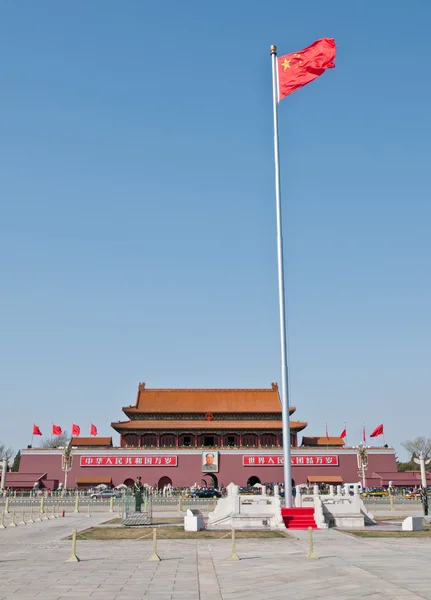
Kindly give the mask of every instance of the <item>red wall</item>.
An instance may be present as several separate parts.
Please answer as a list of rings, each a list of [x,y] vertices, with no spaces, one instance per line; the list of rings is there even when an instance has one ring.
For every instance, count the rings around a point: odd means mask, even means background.
[[[172,481],[173,486],[189,486],[195,483],[201,484],[204,475],[201,470],[202,460],[202,451],[184,452],[173,449],[169,451],[151,452],[138,449],[86,450],[79,449],[79,455],[75,451],[72,468],[68,475],[68,487],[75,487],[77,477],[100,476],[111,476],[115,486],[129,479],[134,479],[141,474],[143,482],[153,485],[157,484],[161,477],[169,477]],[[215,474],[219,484],[226,486],[231,482],[245,486],[249,477],[256,476],[263,482],[278,482],[283,480],[283,468],[279,466],[243,466],[242,457],[247,454],[262,455],[279,455],[276,451],[248,450],[244,451],[229,451],[219,452],[219,472]],[[327,454],[339,456],[339,466],[292,466],[292,474],[295,484],[306,483],[308,475],[341,475],[344,482],[356,482],[360,480],[358,473],[356,453],[354,449],[328,450]],[[150,455],[178,455],[178,467],[163,466],[80,467],[80,455],[124,456],[128,454],[143,457]],[[64,481],[64,474],[61,470],[61,450],[41,450],[22,450],[20,473],[47,473],[46,479]],[[368,477],[372,477],[373,472],[396,472],[396,462],[394,450],[389,449],[369,450],[369,466],[367,470]],[[292,450],[292,455],[324,455],[324,451],[302,450]],[[211,481],[211,477],[206,477],[206,481]]]

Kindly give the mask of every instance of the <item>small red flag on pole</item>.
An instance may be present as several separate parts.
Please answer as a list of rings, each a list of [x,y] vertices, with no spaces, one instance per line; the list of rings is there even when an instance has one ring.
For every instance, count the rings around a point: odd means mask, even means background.
[[[77,437],[80,435],[80,427],[78,425],[74,424],[72,424],[72,436]]]
[[[384,434],[384,431],[383,424],[381,424],[377,426],[370,435],[370,437],[376,437]]]
[[[56,435],[57,436],[62,435],[62,429],[60,426],[53,424],[52,427],[52,435]]]
[[[93,436],[97,436],[98,432],[96,426],[93,424],[91,424],[90,435]]]
[[[344,428],[341,434],[340,433],[340,438],[344,439],[347,435],[347,431],[345,426]]]
[[[326,437],[328,441],[329,439],[328,426],[326,422]]]
[[[363,440],[365,444],[367,440],[366,439],[366,434],[365,425],[363,425]]]
[[[33,424],[33,428],[32,435],[42,436],[42,433],[40,429],[37,425]]]

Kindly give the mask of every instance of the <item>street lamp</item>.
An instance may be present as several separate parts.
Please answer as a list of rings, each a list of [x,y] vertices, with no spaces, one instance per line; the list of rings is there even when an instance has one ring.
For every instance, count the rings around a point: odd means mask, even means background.
[[[366,486],[366,477],[365,472],[368,467],[368,455],[367,450],[362,443],[358,445],[357,454],[357,462],[359,471],[359,475],[362,479],[362,486],[364,490]]]
[[[64,490],[67,490],[67,483],[68,473],[71,469],[72,465],[72,449],[70,445],[68,445],[63,449],[62,460],[61,468],[64,473],[65,473],[64,484]]]

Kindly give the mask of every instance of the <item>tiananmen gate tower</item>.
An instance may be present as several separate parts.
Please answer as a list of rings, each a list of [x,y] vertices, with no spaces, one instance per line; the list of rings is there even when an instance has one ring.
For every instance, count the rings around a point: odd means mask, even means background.
[[[67,488],[84,488],[104,483],[115,486],[124,483],[130,486],[139,474],[145,483],[160,487],[171,483],[173,487],[187,487],[196,484],[218,487],[233,482],[241,486],[252,485],[259,482],[281,482],[283,478],[282,427],[281,406],[278,387],[275,383],[265,389],[151,389],[139,383],[135,404],[123,407],[123,412],[127,419],[110,423],[112,427],[120,436],[120,445],[114,448],[111,437],[95,438],[74,437],[70,442],[72,463],[68,476]],[[360,481],[355,447],[346,447],[342,438],[303,436],[299,446],[298,435],[308,426],[305,421],[292,419],[297,409],[290,407],[293,484],[328,483],[340,484]],[[19,489],[32,489],[36,482],[40,488],[56,489],[65,479],[62,469],[62,449],[29,448],[22,450],[19,473],[8,473],[7,486]],[[386,447],[368,447],[367,485],[385,486],[396,474],[396,462],[394,449]]]

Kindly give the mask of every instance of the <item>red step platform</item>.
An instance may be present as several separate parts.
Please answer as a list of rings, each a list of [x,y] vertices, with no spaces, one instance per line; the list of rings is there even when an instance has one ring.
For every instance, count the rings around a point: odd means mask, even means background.
[[[305,507],[297,508],[282,508],[281,510],[284,523],[287,529],[296,530],[305,530],[311,527],[313,529],[318,529],[317,525],[314,518],[314,508]]]

